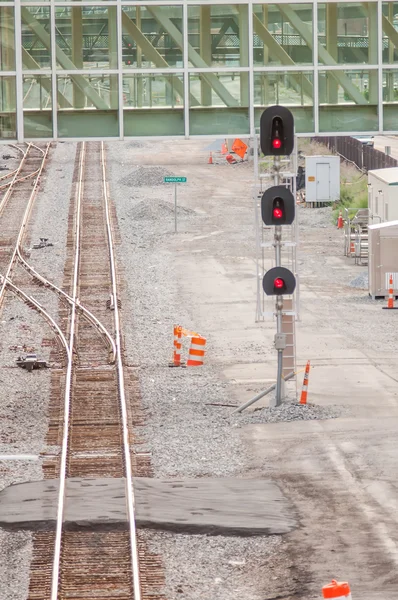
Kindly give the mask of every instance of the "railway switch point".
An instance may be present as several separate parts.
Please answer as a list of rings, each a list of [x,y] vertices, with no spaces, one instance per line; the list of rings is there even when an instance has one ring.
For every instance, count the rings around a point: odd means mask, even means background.
[[[323,599],[344,600],[352,600],[352,596],[351,596],[349,584],[346,582],[337,582],[336,580],[332,580],[329,584],[325,585],[322,589]]]
[[[308,384],[310,368],[310,362],[308,359],[305,371],[302,389],[300,400],[300,404],[307,404]]]
[[[394,307],[394,297],[393,278],[391,274],[390,273],[389,282],[389,294],[387,306],[381,307],[384,309],[391,310],[398,309],[398,307]]]

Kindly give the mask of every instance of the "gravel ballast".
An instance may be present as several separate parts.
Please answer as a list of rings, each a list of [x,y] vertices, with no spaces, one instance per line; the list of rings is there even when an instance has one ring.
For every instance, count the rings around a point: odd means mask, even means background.
[[[50,388],[50,370],[42,370],[29,373],[17,367],[15,362],[19,354],[24,354],[22,346],[32,347],[39,357],[49,361],[51,348],[42,345],[43,338],[53,338],[52,333],[45,321],[11,293],[7,293],[5,306],[0,315],[0,441],[0,454],[37,454],[46,450],[47,417]],[[28,261],[36,270],[58,285],[62,284],[65,254],[69,204],[73,175],[76,144],[59,144],[52,147],[31,218],[28,237],[32,244],[38,242],[40,237],[47,237],[55,246],[38,250],[31,249]],[[20,600],[26,598],[28,593],[30,559],[32,551],[31,533],[27,532],[7,532],[0,529],[0,600]],[[41,460],[21,461],[4,461],[0,460],[0,490],[13,483],[42,479]],[[55,296],[41,288],[31,285],[29,276],[19,267],[15,273],[14,280],[18,284],[23,282],[25,292],[31,295],[48,308],[51,314],[56,318],[58,304]],[[10,154],[16,152],[12,148]]]

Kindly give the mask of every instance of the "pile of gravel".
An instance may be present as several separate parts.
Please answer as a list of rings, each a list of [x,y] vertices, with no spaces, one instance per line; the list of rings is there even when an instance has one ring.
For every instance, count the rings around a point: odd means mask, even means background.
[[[169,219],[174,213],[174,203],[169,202],[153,198],[149,200],[142,200],[135,205],[131,212],[131,217],[135,220],[148,220],[152,221],[163,222],[163,219]],[[181,206],[177,206],[177,214],[180,216],[188,216],[195,215],[195,211]]]
[[[298,206],[298,215],[299,223],[300,227],[305,226],[322,228],[333,227],[332,218],[332,210],[330,206],[322,208],[315,208]]]
[[[361,289],[365,289],[367,290],[369,286],[369,282],[368,271],[364,271],[355,278],[349,284],[351,287]]]
[[[273,423],[280,422],[320,420],[335,418],[339,417],[345,409],[341,406],[320,406],[312,404],[301,405],[295,401],[285,401],[281,406],[273,408],[264,408],[240,415],[235,415],[241,424],[266,423]]]
[[[173,176],[173,174],[166,169],[161,167],[147,166],[137,166],[133,171],[121,179],[118,183],[128,186],[140,187],[151,186],[159,186],[164,184],[164,177]]]

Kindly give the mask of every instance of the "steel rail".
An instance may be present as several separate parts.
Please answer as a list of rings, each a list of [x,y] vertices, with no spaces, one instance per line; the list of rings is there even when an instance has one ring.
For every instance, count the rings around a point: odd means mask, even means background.
[[[6,285],[11,291],[25,302],[34,304],[35,307],[43,316],[48,322],[50,326],[55,332],[59,336],[67,354],[69,360],[70,358],[70,351],[68,346],[67,341],[63,333],[57,324],[52,317],[40,304],[40,303],[31,296],[29,296],[18,287],[10,280],[5,278],[0,274],[0,280],[5,280]]]
[[[116,361],[116,345],[111,335],[102,323],[98,320],[96,316],[83,305],[82,305],[77,297],[76,301],[63,290],[38,273],[23,257],[21,253],[21,249],[19,246],[18,251],[18,258],[21,264],[32,277],[42,283],[45,287],[50,288],[57,294],[59,295],[61,299],[67,301],[71,306],[74,302],[77,306],[76,307],[81,313],[83,317],[94,326],[97,331],[106,338],[108,345],[111,349],[112,355],[110,362],[113,363]]]
[[[73,301],[70,320],[69,349],[70,353],[67,368],[64,399],[64,410],[63,433],[61,452],[61,459],[59,481],[59,488],[57,512],[57,518],[51,586],[51,600],[58,600],[58,595],[61,553],[62,534],[65,499],[66,473],[69,436],[69,427],[71,400],[73,361],[71,357],[73,356],[74,340],[76,325],[76,306],[79,276],[80,252],[81,201],[83,188],[84,159],[86,150],[86,143],[83,142],[80,158],[77,197],[76,219],[74,224],[75,234],[75,256],[73,277],[72,296]]]
[[[18,176],[22,169],[31,147],[33,145],[29,143],[25,153],[24,152],[18,167],[15,171],[15,173],[6,193],[0,202],[0,216],[4,207],[8,201],[11,195]]]
[[[43,170],[48,154],[51,143],[47,143],[45,153],[40,149],[43,153],[43,157],[41,165],[38,170],[38,174],[36,179],[26,207],[17,239],[16,244],[12,253],[6,273],[3,276],[3,282],[0,289],[0,305],[3,300],[6,287],[6,281],[10,279],[10,275],[17,255],[17,251],[23,239],[32,208],[37,194],[41,174]],[[20,163],[22,164],[26,158],[27,152]],[[33,144],[29,144],[29,149],[32,145],[36,148]],[[2,207],[0,203],[0,213]]]
[[[127,507],[128,511],[130,534],[130,544],[133,573],[134,599],[141,600],[141,595],[137,536],[135,520],[135,502],[133,486],[129,437],[127,410],[127,405],[125,393],[125,385],[121,343],[120,321],[117,297],[117,282],[116,267],[114,253],[114,243],[112,230],[110,206],[106,176],[106,163],[105,158],[104,143],[101,141],[101,152],[102,174],[103,189],[106,212],[107,233],[111,273],[112,288],[114,299],[114,313],[115,335],[117,350],[117,368],[123,432],[123,446],[126,474]]]

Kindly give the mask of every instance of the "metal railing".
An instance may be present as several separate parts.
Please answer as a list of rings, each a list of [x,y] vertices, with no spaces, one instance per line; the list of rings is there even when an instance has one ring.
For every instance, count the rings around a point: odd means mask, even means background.
[[[332,136],[330,137],[319,137],[313,138],[313,141],[326,145],[329,149],[338,154],[344,159],[353,163],[362,171],[367,171],[375,169],[394,167],[398,166],[398,161],[394,158],[361,142],[361,141],[349,136]]]

